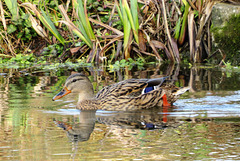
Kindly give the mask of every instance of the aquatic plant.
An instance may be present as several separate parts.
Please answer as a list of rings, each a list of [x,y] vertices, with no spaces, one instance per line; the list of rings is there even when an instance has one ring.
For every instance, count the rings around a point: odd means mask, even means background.
[[[134,60],[130,58],[128,59],[129,60],[123,59],[119,61],[117,61],[113,64],[110,64],[109,63],[108,68],[110,72],[117,71],[122,68],[128,68],[128,70],[130,70],[134,67],[137,67],[139,69],[143,69],[144,67],[145,64],[146,66],[146,62],[143,60],[145,59],[139,58],[136,60]]]

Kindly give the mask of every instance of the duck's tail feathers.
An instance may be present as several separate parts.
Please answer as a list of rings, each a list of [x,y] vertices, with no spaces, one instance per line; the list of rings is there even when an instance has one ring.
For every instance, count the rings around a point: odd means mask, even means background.
[[[172,94],[177,96],[178,95],[180,95],[184,93],[190,89],[190,87],[188,86],[186,87],[182,87],[174,93]]]

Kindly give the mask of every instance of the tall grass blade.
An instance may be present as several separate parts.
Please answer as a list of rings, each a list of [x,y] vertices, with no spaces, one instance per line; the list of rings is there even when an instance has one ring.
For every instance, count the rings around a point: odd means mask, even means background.
[[[90,36],[89,38],[89,35],[86,33],[88,33],[84,28],[83,24],[79,21],[77,21],[75,22],[81,32],[86,39],[90,42],[91,42],[92,45],[92,41]]]
[[[121,21],[122,23],[123,21],[122,11],[121,13],[122,9],[120,9],[120,7],[118,5],[116,6],[118,13],[118,15]],[[120,0],[120,2],[121,2],[121,1]]]
[[[66,21],[60,21],[63,22],[69,29],[69,30],[73,32],[83,41],[91,48],[93,47],[92,41],[88,38],[87,34],[85,32],[85,36],[81,31],[78,27],[77,28],[69,18],[66,11],[63,6],[64,5],[59,5],[59,9],[62,15],[65,20]],[[83,27],[82,30],[84,30]]]
[[[18,18],[18,9],[19,11],[17,4],[18,6],[17,0],[5,0],[5,3],[7,6],[12,15],[12,19],[15,20]]]
[[[86,31],[90,33],[91,34],[91,38],[90,36],[91,40],[94,40],[95,42],[96,38],[91,25],[88,17],[86,3],[87,5],[87,0],[85,0],[84,3],[84,9],[85,17],[87,25],[87,27],[88,27]]]
[[[63,21],[59,21],[65,24],[67,26],[68,26],[69,29],[72,30],[73,34],[74,33],[83,41],[91,48],[92,48],[92,44],[93,45],[91,41],[90,42],[86,39],[78,28],[79,27],[77,27],[71,22]]]
[[[131,7],[131,11],[132,15],[135,28],[138,33],[139,26],[138,17],[138,4],[137,0],[132,0],[130,1]]]
[[[188,3],[186,1],[185,10],[183,16],[182,25],[178,41],[178,42],[181,46],[184,42],[186,34],[187,24],[189,9],[190,7]]]
[[[178,40],[180,33],[181,29],[180,31],[181,27],[181,18],[179,18],[175,27],[175,31],[174,34],[175,34],[174,38],[177,40]]]
[[[137,30],[134,22],[133,17],[128,4],[127,1],[128,0],[122,0],[123,2],[122,1],[123,11],[124,9],[126,13],[130,24],[133,31],[133,33],[136,43],[139,44],[138,35],[138,30]]]
[[[85,10],[83,4],[82,0],[73,0],[73,2],[75,7],[76,13],[77,11],[78,19],[80,20],[82,27],[81,26],[81,31],[86,33],[86,34],[89,38],[91,40],[95,40],[96,38],[94,34],[93,30],[89,21],[86,9]],[[86,5],[86,0],[85,3]],[[83,31],[84,30],[86,31]]]
[[[26,7],[28,7],[35,13],[38,18],[49,31],[58,39],[60,43],[65,44],[65,40],[64,39],[61,35],[56,28],[48,15],[46,15],[46,14],[41,8],[41,14],[36,7],[36,5],[29,3],[22,3],[21,5],[25,7],[28,11],[28,8]]]
[[[48,15],[46,15],[46,13],[41,9],[42,16],[41,14],[39,17],[41,21],[44,25],[44,26],[48,28],[48,29],[59,41],[61,43],[64,45],[65,44],[65,40],[64,39],[61,35],[56,28]]]
[[[130,40],[131,26],[127,16],[126,10],[123,7],[122,1],[120,0],[119,3],[119,7],[117,7],[118,12],[120,16],[121,21],[122,21],[124,33],[124,45],[123,43],[124,51],[125,59],[126,59],[130,58],[130,54],[128,49]]]
[[[204,14],[206,14],[206,18],[204,24],[205,25],[209,19],[210,16],[212,12],[213,6],[215,3],[216,2],[208,2],[207,5],[204,10]]]

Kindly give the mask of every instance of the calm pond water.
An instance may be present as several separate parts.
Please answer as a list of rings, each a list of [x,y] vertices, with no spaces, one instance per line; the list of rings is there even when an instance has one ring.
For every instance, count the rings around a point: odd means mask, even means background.
[[[88,75],[94,86],[96,92],[104,86],[126,79],[133,78],[156,78],[162,75],[169,75],[173,83],[179,86],[190,86],[191,90],[183,95],[171,108],[153,108],[153,109],[130,112],[124,111],[119,112],[115,111],[80,111],[75,109],[76,101],[76,97],[72,95],[67,96],[60,100],[53,102],[52,98],[61,88],[65,80],[71,73],[71,69],[66,70],[38,71],[27,72],[10,69],[0,69],[0,80],[0,160],[121,160],[240,160],[240,73],[231,73],[214,68],[169,66],[156,66],[147,68],[143,70],[135,69],[129,71],[126,69],[111,73],[106,72],[105,69],[83,68],[79,68],[77,72],[82,72]]]

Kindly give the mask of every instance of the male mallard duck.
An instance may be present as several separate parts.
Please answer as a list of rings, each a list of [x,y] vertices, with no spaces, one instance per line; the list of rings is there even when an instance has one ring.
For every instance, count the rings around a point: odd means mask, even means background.
[[[77,108],[83,110],[95,110],[99,109],[106,110],[130,110],[145,109],[150,108],[156,106],[169,106],[176,101],[178,97],[189,89],[188,87],[180,88],[173,85],[164,83],[166,77],[159,78],[155,79],[131,79],[122,81],[112,85],[110,85],[100,90],[95,97],[93,87],[89,79],[84,74],[77,73],[68,77],[65,83],[64,87],[57,95],[53,97],[53,101],[58,99],[70,93],[79,93],[79,99],[77,104]]]

